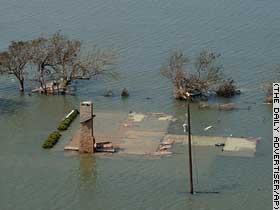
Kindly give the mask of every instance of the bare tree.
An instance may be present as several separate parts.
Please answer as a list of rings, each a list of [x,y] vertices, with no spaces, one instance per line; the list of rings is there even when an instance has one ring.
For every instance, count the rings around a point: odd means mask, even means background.
[[[266,76],[269,76],[267,79],[266,78],[264,83],[263,81],[262,88],[266,94],[266,99],[264,100],[268,103],[273,103],[273,83],[277,83],[279,81],[280,75],[280,64],[278,64],[271,68],[271,71],[269,75],[268,73],[267,75],[267,71],[263,71],[266,73]]]
[[[39,37],[39,38],[31,40],[30,43],[30,50],[31,58],[30,60],[31,66],[35,68],[36,70],[35,77],[34,75],[33,81],[35,81],[39,83],[42,90],[45,94],[47,90],[47,86],[46,83],[49,75],[51,75],[54,69],[54,61],[52,52],[51,47],[49,44],[48,39],[41,37]]]
[[[175,98],[179,99],[183,99],[186,95],[185,84],[187,75],[186,66],[186,65],[189,61],[189,59],[180,51],[176,51],[171,54],[168,60],[168,62],[166,66],[164,66],[161,70],[161,74],[167,78],[171,81],[174,87],[174,94]]]
[[[56,74],[64,81],[69,82],[71,81],[71,77],[74,73],[78,66],[77,61],[79,59],[81,48],[81,42],[77,40],[70,40],[66,38],[67,37],[63,35],[58,32],[57,32],[50,38],[49,42],[51,53],[53,57],[53,70],[54,68]]]
[[[65,36],[59,33],[55,33],[50,40],[53,51],[54,62],[55,70],[67,84],[74,80],[81,79],[89,79],[94,77],[98,75],[115,75],[114,66],[116,62],[116,57],[112,51],[107,51],[99,49],[96,47],[89,49],[82,48],[82,43],[77,40],[70,40]]]
[[[115,55],[110,51],[104,51],[95,47],[92,49],[87,50],[82,48],[82,44],[79,40],[70,39],[58,32],[53,35],[48,39],[42,38],[32,40],[32,62],[37,68],[38,75],[37,75],[36,79],[40,84],[41,88],[46,91],[46,82],[52,78],[60,80],[60,84],[64,90],[73,80],[90,79],[98,75],[115,75],[114,66],[116,59]]]
[[[195,68],[199,78],[202,78],[207,81],[208,85],[210,86],[216,84],[222,80],[223,76],[223,67],[220,63],[219,65],[219,59],[221,56],[221,54],[214,52],[202,51],[196,59],[195,66]]]
[[[25,88],[24,83],[25,85],[25,75],[27,74],[26,69],[27,71],[26,64],[27,66],[29,59],[30,61],[30,54],[29,52],[30,46],[28,42],[21,41],[15,42],[17,41],[12,41],[7,50],[0,53],[0,72],[4,74],[10,74],[15,76],[19,82],[20,86],[19,88],[21,92],[24,92]]]
[[[99,76],[103,76],[110,77],[115,79],[118,78],[118,74],[116,70],[115,66],[117,62],[117,57],[115,53],[113,51],[109,50],[103,50],[96,48],[98,47],[93,47],[93,48],[85,52],[81,53],[80,58],[77,62],[78,66],[78,70],[70,72],[72,73],[71,78],[74,79],[93,78]]]
[[[235,81],[231,79],[230,79],[223,81],[218,87],[216,92],[218,96],[223,96],[221,97],[229,98],[235,95],[236,94],[237,94],[236,88]]]
[[[28,41],[12,42],[6,51],[0,52],[0,74],[13,74],[18,80],[20,84],[20,91],[24,92],[24,88],[25,76],[28,72],[32,73],[32,80],[38,82],[40,86],[39,91],[42,92],[47,93],[49,87],[53,80],[59,81],[59,86],[57,89],[61,88],[64,90],[73,80],[90,79],[100,75],[109,76],[116,78],[117,74],[115,70],[116,58],[115,54],[110,50],[101,50],[96,47],[90,48],[86,47],[82,49],[82,44],[80,40],[70,39],[58,32],[49,37],[50,38],[41,37]]]
[[[186,99],[189,94],[192,96],[200,95],[205,93],[209,90],[218,87],[223,78],[223,66],[219,64],[218,60],[221,55],[217,53],[204,51],[200,53],[198,57],[195,60],[193,68],[187,68],[187,64],[190,64],[189,59],[180,51],[172,53],[168,60],[168,64],[161,69],[161,74],[167,78],[173,83],[174,91],[174,95],[176,99]]]

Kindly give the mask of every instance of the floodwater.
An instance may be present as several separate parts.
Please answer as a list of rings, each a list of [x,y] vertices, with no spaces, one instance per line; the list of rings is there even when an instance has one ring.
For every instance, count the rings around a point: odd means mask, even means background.
[[[62,209],[66,210],[107,209],[146,209],[231,210],[262,210],[271,209],[272,179],[272,113],[271,106],[262,103],[265,94],[261,91],[261,83],[276,78],[275,67],[279,64],[280,50],[280,16],[279,12],[280,2],[276,0],[249,0],[245,1],[217,0],[173,0],[144,0],[140,1],[118,0],[114,1],[88,0],[64,0],[60,1],[48,0],[1,0],[0,11],[0,49],[5,49],[10,40],[29,39],[42,35],[48,35],[59,30],[73,38],[81,39],[86,43],[115,49],[119,55],[118,67],[121,77],[118,81],[104,80],[79,82],[77,96],[20,96],[17,91],[17,84],[12,77],[0,77],[0,210],[31,210]],[[195,191],[218,193],[199,193],[193,196],[188,193],[188,177],[186,151],[186,145],[175,145],[173,156],[165,157],[135,156],[131,155],[87,156],[63,152],[62,148],[73,130],[67,131],[54,149],[47,151],[41,149],[41,144],[50,131],[54,130],[62,117],[72,108],[76,108],[80,100],[93,100],[96,110],[108,110],[148,112],[165,112],[173,115],[179,120],[168,129],[172,133],[182,133],[182,124],[184,120],[185,106],[183,102],[177,102],[172,99],[171,84],[159,75],[159,70],[171,50],[181,49],[192,58],[204,49],[220,52],[227,75],[236,80],[243,94],[231,100],[221,100],[213,99],[210,103],[225,102],[235,102],[241,109],[232,111],[198,110],[197,105],[192,104],[192,119],[193,133],[197,135],[224,135],[261,137],[255,158],[218,156],[215,148],[199,148],[194,152],[195,178]],[[113,89],[117,96],[125,86],[130,92],[131,98],[122,101],[118,96],[111,98],[105,98],[101,95],[108,89]],[[210,125],[215,127],[206,132],[202,129]],[[77,120],[72,128],[78,127]]]

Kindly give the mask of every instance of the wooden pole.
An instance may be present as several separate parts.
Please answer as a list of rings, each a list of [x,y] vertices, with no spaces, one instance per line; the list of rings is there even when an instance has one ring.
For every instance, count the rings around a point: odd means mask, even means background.
[[[188,146],[189,150],[189,165],[190,181],[190,193],[192,194],[194,193],[193,188],[193,179],[192,162],[192,154],[191,137],[191,128],[190,111],[190,105],[188,101],[188,136],[189,144],[188,142],[189,148]]]

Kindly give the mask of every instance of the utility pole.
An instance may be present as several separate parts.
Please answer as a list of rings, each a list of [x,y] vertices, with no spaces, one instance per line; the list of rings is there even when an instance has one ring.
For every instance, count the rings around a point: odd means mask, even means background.
[[[187,91],[186,93],[185,100],[187,100],[187,118],[188,116],[187,124],[183,124],[185,134],[187,132],[186,127],[188,127],[188,143],[189,165],[190,183],[190,193],[193,194],[194,194],[193,185],[193,178],[192,161],[192,153],[191,136],[191,122],[190,109],[190,105],[189,100],[190,102],[190,96],[191,96]]]
[[[190,181],[190,193],[193,194],[194,194],[193,187],[193,178],[192,161],[192,153],[191,136],[191,128],[190,111],[190,105],[188,102],[188,139],[189,143],[188,141],[189,155],[189,165]]]

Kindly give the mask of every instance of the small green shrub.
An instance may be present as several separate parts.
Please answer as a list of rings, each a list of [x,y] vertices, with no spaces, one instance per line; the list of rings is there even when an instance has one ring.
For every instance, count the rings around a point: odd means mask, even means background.
[[[57,129],[60,131],[62,131],[67,130],[70,125],[75,118],[76,118],[79,113],[78,110],[75,109],[73,113],[71,113],[71,115],[66,118],[60,122],[60,123]]]
[[[49,149],[51,148],[57,143],[61,136],[60,131],[67,130],[70,125],[75,118],[76,118],[79,113],[78,110],[75,109],[68,117],[61,121],[57,129],[59,130],[59,131],[55,131],[49,134],[48,138],[45,140],[42,146],[45,149]]]
[[[61,135],[58,131],[53,131],[55,132],[50,133],[48,137],[45,141],[42,146],[45,149],[49,149],[53,147],[58,141],[60,139]]]

